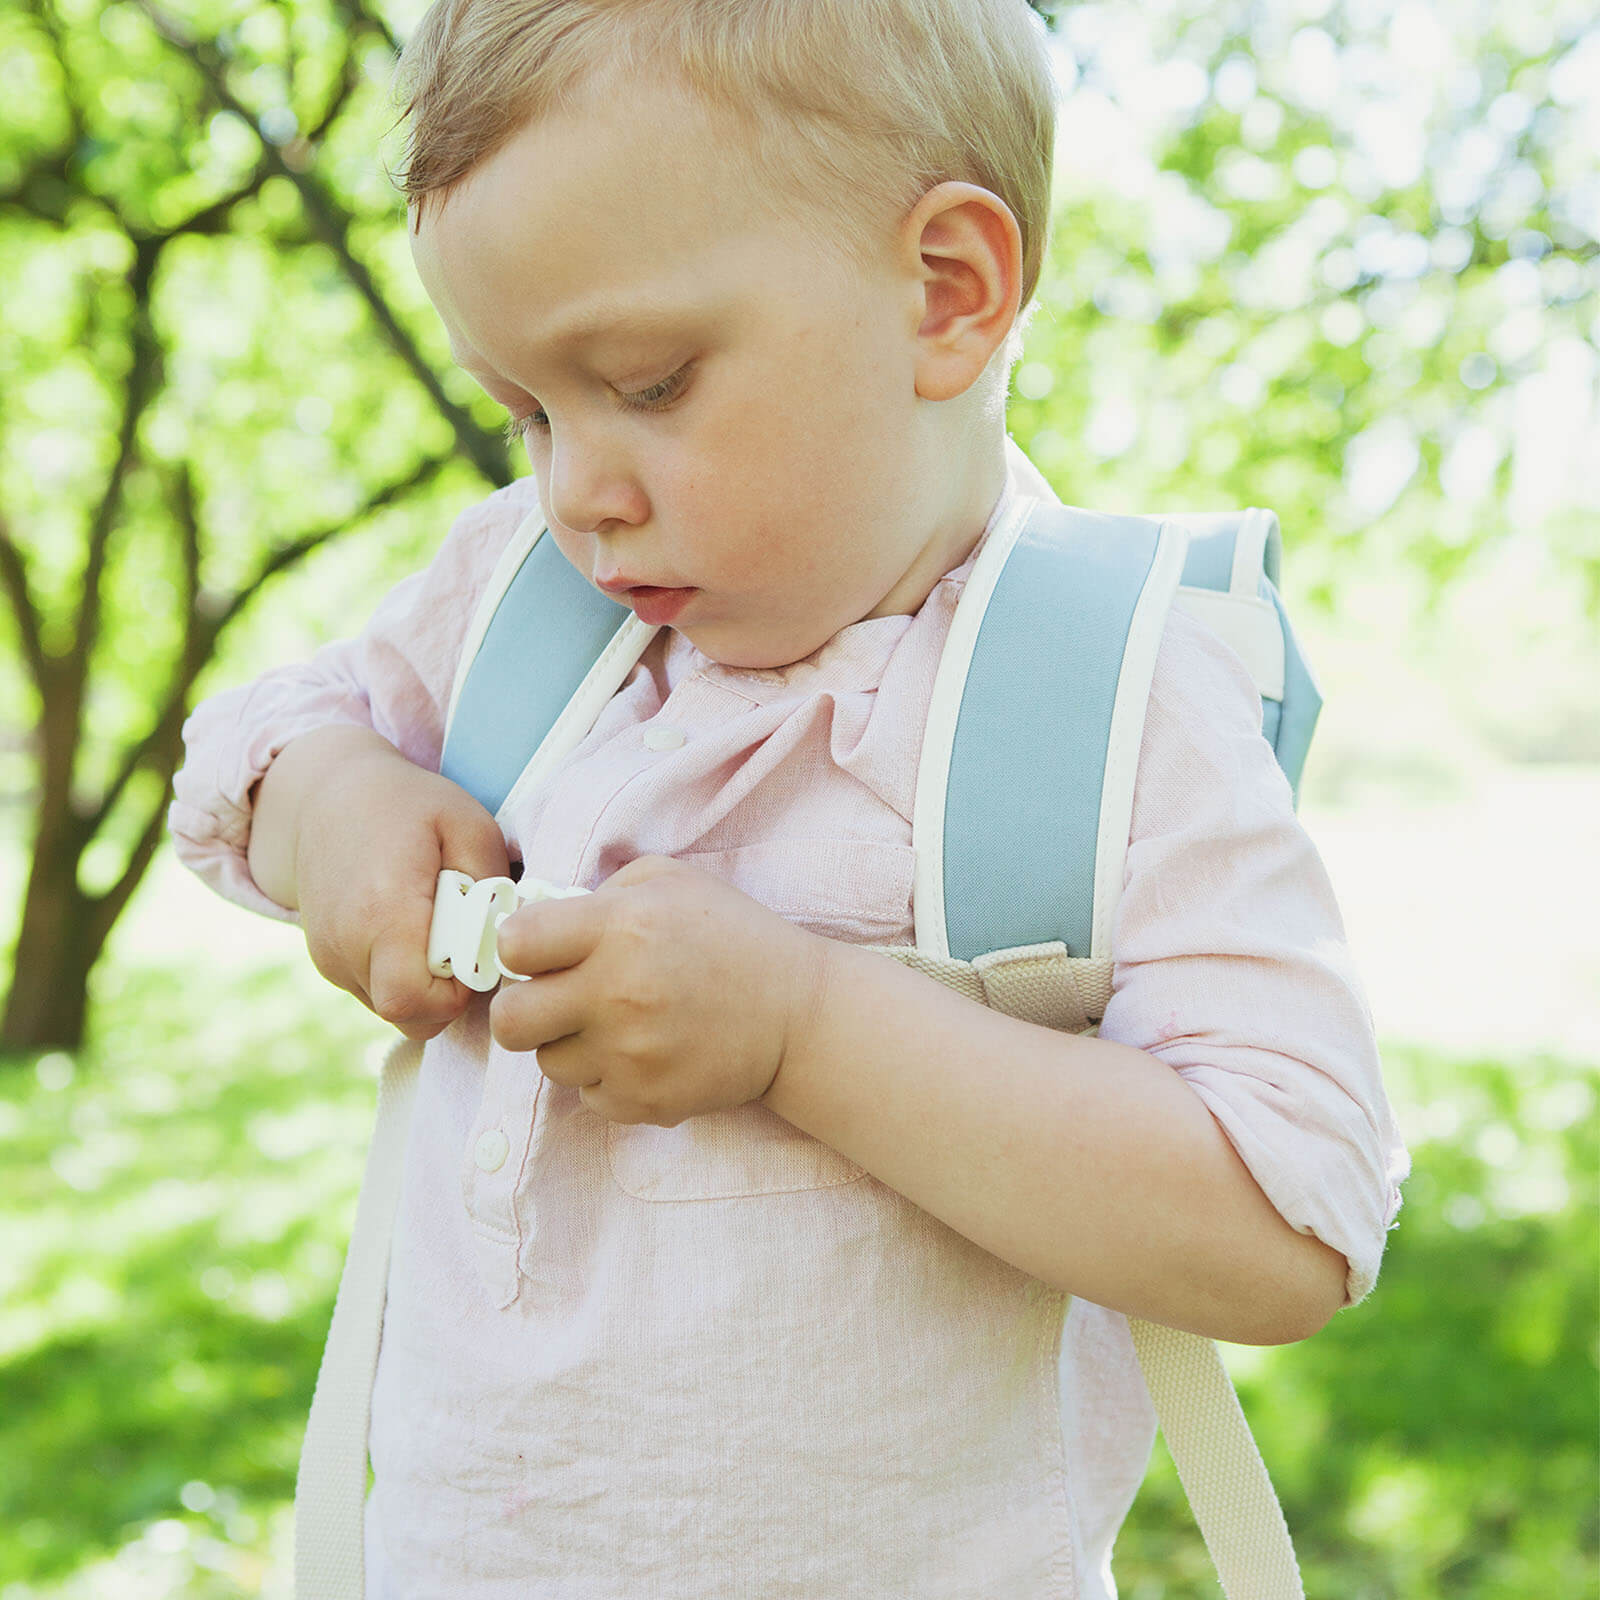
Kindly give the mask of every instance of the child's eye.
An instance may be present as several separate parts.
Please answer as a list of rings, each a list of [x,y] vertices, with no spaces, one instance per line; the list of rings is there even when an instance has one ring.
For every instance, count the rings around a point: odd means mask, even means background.
[[[548,418],[542,410],[536,410],[522,416],[510,415],[505,423],[505,438],[509,444],[526,437],[529,431],[541,431],[549,427]]]
[[[642,391],[616,395],[617,404],[624,410],[663,411],[681,396],[694,365],[690,362],[668,377]],[[550,427],[548,415],[540,408],[521,416],[511,415],[505,424],[505,436],[509,444],[526,437],[530,432],[544,432]]]
[[[626,409],[651,410],[663,410],[678,398],[686,385],[694,363],[689,362],[666,378],[642,391],[618,395],[619,404]]]

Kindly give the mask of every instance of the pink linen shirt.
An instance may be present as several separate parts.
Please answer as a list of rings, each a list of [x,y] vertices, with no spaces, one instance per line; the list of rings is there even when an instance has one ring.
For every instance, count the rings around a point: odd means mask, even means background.
[[[800,1600],[1111,1600],[1110,1547],[1145,1468],[1155,1424],[1122,1315],[1060,1293],[1002,1262],[756,1102],[666,1128],[606,1123],[528,1059],[492,1044],[485,996],[424,1051],[397,1226],[371,1432],[375,1485],[368,1507],[368,1595],[560,1600]],[[1371,1025],[1327,878],[1261,730],[1260,699],[1240,659],[1203,625],[1174,610],[1154,670],[1115,937],[1114,991],[1100,1034],[1157,1055],[1191,1084],[1283,1217],[1346,1255],[1351,1302],[1371,1289],[1407,1162],[1385,1098]],[[935,667],[975,552],[936,585],[918,612],[849,625],[807,660],[770,672],[722,667],[664,628],[571,756],[502,818],[510,851],[534,876],[590,888],[642,853],[700,865],[815,933],[862,944],[913,943],[911,805]],[[536,493],[524,478],[461,516],[431,567],[392,590],[360,637],[204,702],[191,719],[170,822],[179,856],[229,899],[282,918],[247,869],[251,789],[280,749],[304,731],[340,721],[375,729],[415,763],[437,770],[456,660],[481,590]],[[1013,495],[1049,492],[1017,452],[991,528]]]

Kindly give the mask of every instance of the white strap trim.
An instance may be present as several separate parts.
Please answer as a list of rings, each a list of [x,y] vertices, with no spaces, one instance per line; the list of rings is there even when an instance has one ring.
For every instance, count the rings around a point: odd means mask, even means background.
[[[531,787],[541,781],[588,734],[606,704],[610,701],[659,629],[630,615],[621,625],[526,764],[497,811],[497,820],[506,820]]]
[[[949,957],[943,888],[944,815],[953,744],[970,664],[984,617],[1006,562],[1027,519],[1033,498],[1017,493],[979,553],[956,608],[932,688],[921,750],[913,810],[914,883],[913,900],[916,947],[935,957]]]
[[[1240,656],[1251,675],[1260,694],[1281,701],[1284,693],[1285,649],[1281,622],[1271,601],[1254,594],[1247,596],[1187,586],[1178,589],[1176,604],[1212,630]]]
[[[537,782],[588,733],[601,711],[620,686],[658,630],[631,615],[624,620],[524,768],[499,808],[496,820],[503,820],[532,784]],[[535,509],[526,516],[498,560],[465,635],[452,685],[445,729],[446,742],[469,673],[503,597],[528,555],[548,530],[541,511]]]
[[[381,1069],[375,1123],[351,1235],[301,1451],[295,1497],[295,1593],[298,1600],[364,1600],[364,1507],[366,1494],[371,1393],[377,1365],[395,1214],[401,1188],[407,1132],[423,1044],[402,1038],[389,1049]]]
[[[1096,852],[1090,959],[1111,959],[1113,922],[1123,888],[1124,865],[1129,841],[1134,790],[1150,686],[1169,611],[1181,576],[1188,547],[1188,532],[1180,523],[1168,520],[1161,525],[1156,550],[1129,627],[1109,731]]]
[[[1290,1536],[1269,1477],[1215,1343],[1198,1336],[1129,1317],[1128,1324],[1161,1430],[1228,1600],[1304,1600],[1304,1591]]]
[[[1251,600],[1258,597],[1260,580],[1264,573],[1265,548],[1272,521],[1272,514],[1259,508],[1248,508],[1242,514],[1235,536],[1233,560],[1228,593]]]

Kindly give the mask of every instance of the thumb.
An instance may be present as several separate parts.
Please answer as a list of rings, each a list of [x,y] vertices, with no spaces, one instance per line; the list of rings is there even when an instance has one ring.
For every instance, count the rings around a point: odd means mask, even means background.
[[[436,819],[441,867],[462,872],[476,879],[509,875],[509,857],[505,839],[498,823],[482,805],[463,790],[458,789],[450,801],[441,807]]]

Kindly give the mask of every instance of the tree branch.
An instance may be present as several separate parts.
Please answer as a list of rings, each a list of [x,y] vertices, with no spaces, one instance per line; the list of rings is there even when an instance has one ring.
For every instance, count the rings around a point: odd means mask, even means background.
[[[180,551],[184,582],[186,616],[193,618],[196,614],[200,595],[201,539],[192,473],[187,459],[180,459],[173,473],[175,493],[174,502],[180,533]]]
[[[137,770],[152,769],[163,778],[163,788],[176,768],[181,729],[194,683],[213,654],[218,637],[265,582],[289,568],[337,534],[352,528],[416,487],[451,458],[440,456],[425,458],[410,474],[372,495],[357,513],[279,546],[222,609],[210,618],[203,615],[199,600],[200,531],[186,462],[177,471],[177,510],[184,551],[187,621],[182,653],[162,705],[145,735],[129,748],[86,825],[91,836],[101,828]]]
[[[302,137],[308,145],[314,146],[321,140],[334,120],[345,106],[360,81],[361,74],[351,42],[347,40],[339,80],[333,93],[314,123],[303,130]]]
[[[66,668],[66,691],[73,705],[66,724],[74,743],[89,664],[98,635],[102,600],[101,590],[109,538],[116,521],[127,476],[138,450],[137,435],[140,418],[159,386],[161,360],[150,317],[151,283],[163,240],[135,240],[135,259],[127,279],[134,298],[131,334],[132,356],[115,460],[90,525],[80,598]]]
[[[270,579],[294,564],[332,537],[381,510],[412,489],[418,487],[453,457],[448,454],[424,457],[408,475],[374,494],[357,513],[305,534],[274,550],[251,577],[229,599],[218,614],[213,626],[218,635],[234,619],[257,590]]]
[[[98,953],[117,918],[144,874],[164,834],[167,805],[167,791],[176,763],[175,752],[172,764],[161,776],[163,780],[160,790],[122,873],[111,887],[99,896],[89,897],[87,940],[91,962]]]
[[[286,159],[284,152],[268,141],[263,142],[264,158],[296,187],[312,230],[335,255],[346,277],[366,302],[381,332],[454,430],[460,447],[487,481],[502,486],[512,477],[503,443],[498,436],[479,426],[465,409],[448,398],[438,376],[422,356],[411,336],[402,328],[367,267],[351,248],[346,214],[311,175]],[[217,103],[256,127],[256,120],[229,88],[223,62],[212,44],[194,40],[148,0],[136,1],[165,39],[191,59]]]
[[[172,473],[174,511],[179,530],[185,605],[184,635],[167,694],[146,734],[127,750],[117,771],[101,795],[86,825],[91,836],[104,825],[136,771],[149,766],[160,772],[171,752],[171,766],[164,776],[169,779],[176,765],[176,753],[190,690],[214,648],[217,628],[200,614],[201,538],[189,463],[181,460]]]
[[[158,234],[137,235],[164,243],[180,234],[211,234],[223,232],[228,211],[238,203],[256,194],[274,170],[264,156],[257,164],[249,178],[236,189],[201,208],[184,221]]]
[[[43,647],[39,610],[34,599],[23,552],[14,540],[4,517],[0,513],[0,585],[4,588],[15,618],[23,654],[36,688],[42,697],[46,693],[49,668]]]
[[[348,14],[358,18],[369,25],[382,37],[392,54],[398,58],[402,51],[403,46],[391,29],[385,17],[365,0],[352,0],[347,9]]]

